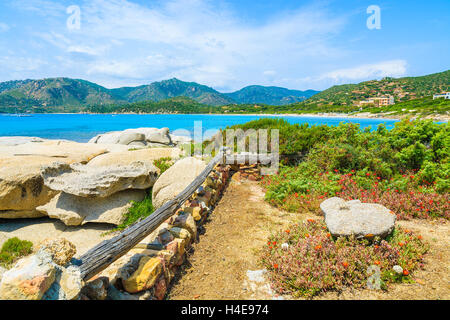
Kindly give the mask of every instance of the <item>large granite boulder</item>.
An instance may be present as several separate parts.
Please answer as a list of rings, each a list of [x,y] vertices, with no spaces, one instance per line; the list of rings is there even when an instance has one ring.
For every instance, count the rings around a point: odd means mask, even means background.
[[[79,165],[70,165],[63,163],[56,163],[42,168],[41,172],[45,186],[53,190],[62,192],[80,197],[107,197],[117,192],[128,189],[147,189],[153,186],[158,175],[158,169],[154,166],[150,164],[141,162],[134,162],[129,165],[125,165],[94,167]]]
[[[333,197],[321,202],[320,207],[324,214],[325,218],[325,222],[330,232],[334,236],[348,236],[353,235],[357,238],[361,238],[366,237],[371,238],[377,236],[383,238],[391,234],[394,228],[397,215],[385,207],[379,204],[367,203],[362,203],[358,200],[346,201],[337,197]]]
[[[182,191],[205,169],[206,165],[203,161],[193,157],[189,157],[178,161],[161,175],[155,183],[153,187],[152,194],[153,205],[155,209],[159,208],[165,203],[173,199]]]
[[[126,214],[131,206],[131,201],[140,202],[146,197],[146,190],[123,190],[107,197],[95,197],[91,198],[85,197],[80,197],[63,192],[54,197],[50,202],[36,209],[49,217],[58,219],[68,226],[72,226],[83,225],[90,222],[95,223],[105,223],[117,225],[121,224],[124,220]]]
[[[163,158],[178,158],[181,154],[181,150],[177,148],[148,148],[137,150],[121,152],[112,152],[101,155],[95,158],[88,163],[87,166],[92,167],[96,167],[118,165],[129,165],[134,162],[138,161],[146,163],[152,165],[155,160]]]
[[[79,162],[86,163],[95,157],[105,152],[105,149],[100,146],[82,144],[73,142],[45,140],[34,138],[10,137],[8,139],[2,138],[0,145],[0,216],[7,218],[36,217],[35,208],[48,202],[57,193],[44,185],[44,180],[41,175],[41,166],[50,164],[56,161],[62,162],[67,164]]]
[[[122,131],[110,132],[98,135],[90,140],[89,143],[102,144],[117,144],[128,145],[132,144],[137,145],[146,145],[154,143],[164,145],[172,145],[171,137],[170,137],[168,128],[164,128],[160,129],[156,128],[139,128],[135,129],[129,129]]]

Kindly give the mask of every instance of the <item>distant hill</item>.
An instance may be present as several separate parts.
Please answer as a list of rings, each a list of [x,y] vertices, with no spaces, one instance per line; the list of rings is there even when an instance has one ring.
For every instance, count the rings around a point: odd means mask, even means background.
[[[370,97],[374,97],[384,95],[390,95],[394,96],[396,102],[403,102],[415,99],[422,98],[438,93],[446,91],[450,91],[450,69],[444,72],[418,77],[392,78],[385,78],[379,81],[375,80],[363,82],[358,84],[349,84],[334,86],[315,95],[304,102],[305,104],[338,105],[350,105]]]
[[[136,102],[124,105],[100,105],[90,106],[86,108],[86,111],[93,113],[153,113],[176,114],[193,114],[215,112],[217,111],[217,107],[209,106],[198,102],[190,98],[184,97],[176,97],[158,101],[146,101]]]
[[[193,99],[198,102],[205,104],[214,106],[223,105],[236,102],[210,87],[193,82],[185,82],[174,78],[169,80],[165,80],[160,82],[155,82],[149,85],[145,85],[133,88],[129,87],[114,89],[110,90],[115,94],[130,102],[151,101],[159,101],[175,97],[181,96]]]
[[[79,110],[80,107],[92,104],[100,104],[125,103],[128,102],[114,95],[110,90],[98,85],[84,80],[64,78],[49,78],[51,79],[36,80],[14,81],[0,83],[0,88],[4,88],[0,92],[0,107],[9,107],[20,108],[22,112],[30,109],[23,110],[24,107],[44,108],[44,110],[47,108],[52,110],[56,107],[70,107],[75,110]]]
[[[238,91],[224,94],[229,97],[238,103],[243,104],[252,104],[285,105],[297,102],[303,101],[320,92],[312,90],[303,91],[295,90],[291,90],[284,88],[272,86],[269,87],[254,85],[252,86],[248,86]]]

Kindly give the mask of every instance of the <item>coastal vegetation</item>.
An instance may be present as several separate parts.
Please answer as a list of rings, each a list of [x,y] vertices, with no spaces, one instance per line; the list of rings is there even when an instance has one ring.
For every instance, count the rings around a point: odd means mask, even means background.
[[[272,236],[262,250],[261,257],[261,262],[268,271],[274,289],[281,294],[289,294],[295,297],[303,297],[310,298],[320,293],[331,291],[341,291],[348,287],[359,289],[367,288],[369,280],[373,287],[386,290],[389,284],[399,282],[414,283],[410,276],[411,272],[423,268],[423,258],[428,249],[428,245],[423,242],[421,235],[415,234],[409,230],[397,227],[387,239],[370,241],[366,239],[359,240],[345,237],[334,238],[327,230],[325,223],[313,219],[292,225]],[[367,274],[369,269],[373,269],[373,275],[368,278]]]
[[[153,191],[149,190],[145,199],[139,202],[133,201],[131,207],[127,210],[129,211],[125,214],[124,221],[119,225],[112,231],[118,231],[123,230],[141,220],[147,217],[152,214],[154,210],[152,202],[152,192]]]
[[[0,267],[4,267],[8,268],[9,267],[20,258],[29,254],[32,252],[33,243],[25,240],[21,240],[16,237],[14,237],[7,240],[2,246],[0,250]]]
[[[319,204],[327,197],[338,196],[347,200],[356,199],[383,204],[392,209],[400,219],[422,218],[426,219],[441,218],[448,220],[450,216],[450,161],[450,128],[448,123],[438,124],[431,121],[416,121],[404,120],[396,124],[391,131],[381,124],[374,132],[369,129],[362,131],[357,124],[341,124],[336,127],[326,126],[292,125],[281,119],[263,119],[231,127],[246,129],[278,129],[280,133],[280,151],[283,162],[277,175],[263,177],[262,183],[267,191],[266,198],[271,204],[289,211],[305,211],[320,214]],[[302,161],[292,163],[292,159],[282,155],[298,155]]]
[[[347,201],[357,199],[364,203],[379,203],[396,214],[398,220],[424,219],[444,222],[450,220],[450,128],[448,123],[440,124],[430,121],[406,120],[396,123],[394,128],[389,130],[382,124],[375,130],[360,130],[359,125],[341,123],[338,127],[325,126],[293,125],[282,119],[263,119],[231,127],[235,129],[279,129],[282,165],[275,175],[263,176],[260,183],[266,191],[265,200],[272,205],[287,211],[322,216],[322,211],[319,206],[323,201],[331,197],[339,197]],[[378,273],[380,288],[386,290],[391,283],[412,282],[411,274],[424,267],[423,260],[429,245],[422,241],[422,236],[397,225],[393,233],[385,239],[373,238],[356,239],[352,237],[332,237],[322,219],[318,218],[301,221],[273,234],[261,250],[260,262],[268,271],[273,288],[279,293],[308,298],[330,291],[340,292],[346,288],[366,289],[369,281],[368,269]]]

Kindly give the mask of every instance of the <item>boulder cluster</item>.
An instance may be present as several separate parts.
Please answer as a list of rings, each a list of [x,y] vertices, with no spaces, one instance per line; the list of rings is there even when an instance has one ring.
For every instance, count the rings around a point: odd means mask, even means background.
[[[121,300],[159,300],[163,299],[176,271],[185,261],[186,253],[198,237],[198,231],[217,202],[225,187],[230,174],[230,166],[217,165],[202,185],[194,193],[175,213],[143,240],[127,253],[109,266],[103,271],[85,283],[81,280],[76,261],[72,258],[75,253],[73,245],[63,239],[46,242],[34,255],[22,259],[11,270],[4,272],[3,276],[0,281],[0,299],[42,299]],[[179,165],[168,168],[168,180],[182,170],[186,170],[186,164],[195,164],[197,170],[205,166],[203,162],[190,158],[179,161]],[[184,180],[178,187],[182,188],[190,183],[191,181]],[[161,185],[161,191],[167,182],[162,181]]]
[[[186,142],[185,138],[171,135],[168,129],[141,128],[103,134],[92,139],[90,143],[78,143],[70,141],[22,137],[0,137],[0,219],[33,218],[45,216],[58,219],[71,226],[84,224],[90,222],[120,224],[132,201],[139,201],[145,198],[147,189],[151,188],[159,175],[159,170],[153,165],[153,161],[160,158],[178,158],[182,151],[176,147],[179,143]]]

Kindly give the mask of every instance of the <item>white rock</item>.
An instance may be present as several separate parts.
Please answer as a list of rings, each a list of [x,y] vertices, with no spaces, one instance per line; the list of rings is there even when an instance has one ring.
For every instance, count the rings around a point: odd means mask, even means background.
[[[393,265],[393,270],[398,274],[402,274],[403,272],[403,268],[401,266],[397,265],[395,265],[394,267]]]
[[[52,190],[59,191],[81,197],[107,197],[122,190],[133,189],[148,189],[155,183],[158,173],[158,169],[154,166],[147,163],[139,162],[135,162],[129,165],[122,165],[103,167],[98,167],[75,165],[69,165],[62,163],[56,163],[42,168],[41,173],[44,179],[44,184]]]
[[[364,203],[355,200],[347,202],[341,198],[333,197],[322,202],[320,205],[325,217],[325,222],[330,232],[334,236],[348,236],[353,235],[358,238],[369,236],[378,236],[383,238],[390,234],[394,228],[396,219],[396,215],[388,209],[380,204]]]
[[[146,191],[142,190],[126,190],[114,194],[108,197],[98,197],[90,198],[74,196],[63,192],[58,195],[47,204],[36,209],[53,218],[60,220],[69,226],[83,225],[89,222],[101,223],[105,223],[117,225],[121,224],[124,220],[126,214],[131,206],[131,201],[141,202],[146,196]]]
[[[178,161],[171,167],[162,174],[154,184],[152,192],[153,205],[155,209],[157,209],[167,202],[173,199],[182,191],[204,170],[206,166],[205,162],[192,157],[188,157]]]

